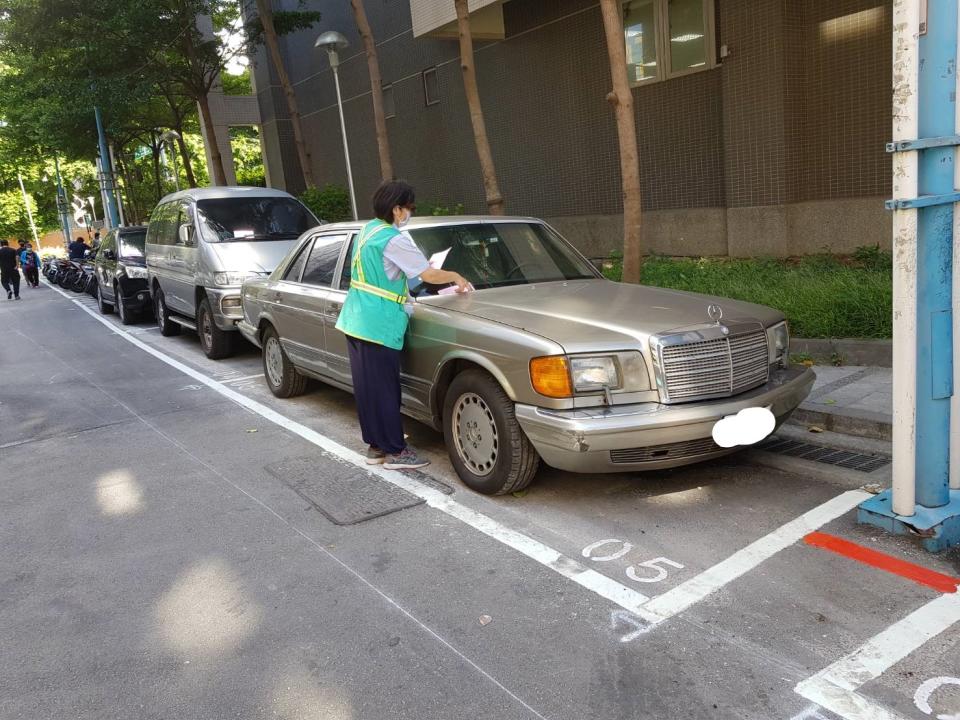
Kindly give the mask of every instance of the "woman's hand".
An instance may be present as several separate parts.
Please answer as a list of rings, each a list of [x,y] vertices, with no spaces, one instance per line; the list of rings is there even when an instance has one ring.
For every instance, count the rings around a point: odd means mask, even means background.
[[[461,293],[469,291],[469,282],[457,272],[431,268],[424,271],[420,276],[423,282],[431,284],[442,285],[453,283],[457,286],[457,292]]]

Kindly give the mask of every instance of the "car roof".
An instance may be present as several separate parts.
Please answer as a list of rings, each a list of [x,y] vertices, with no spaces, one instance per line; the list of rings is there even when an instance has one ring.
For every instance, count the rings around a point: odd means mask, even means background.
[[[518,222],[543,224],[544,221],[537,218],[518,216],[460,215],[453,216],[431,216],[413,217],[403,229],[412,229],[453,225],[503,223],[514,223]],[[354,230],[362,228],[370,219],[325,224],[319,227],[324,231],[328,230],[345,229]]]
[[[172,193],[164,197],[159,203],[164,203],[176,200],[189,199],[195,200],[220,199],[251,197],[294,197],[285,191],[272,188],[237,186],[220,187],[191,188]]]

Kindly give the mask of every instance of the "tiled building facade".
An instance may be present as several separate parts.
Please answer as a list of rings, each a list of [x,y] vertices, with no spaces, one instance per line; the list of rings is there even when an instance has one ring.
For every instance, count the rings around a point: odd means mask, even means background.
[[[889,220],[881,202],[890,194],[890,163],[883,146],[890,134],[891,0],[632,0],[623,4],[639,139],[646,250],[679,255],[794,255],[890,242]],[[597,0],[509,0],[501,4],[487,2],[477,23],[488,39],[476,41],[476,64],[489,137],[508,213],[547,217],[587,252],[598,254],[617,248],[621,240],[619,159],[614,116],[605,98],[611,84],[602,21]],[[453,0],[366,0],[366,8],[378,46],[395,172],[416,185],[419,199],[450,205],[461,202],[468,212],[484,212],[483,190],[458,64],[458,44],[445,27],[424,32],[433,8]],[[321,30],[337,29],[352,43],[341,55],[340,75],[358,200],[363,208],[379,177],[367,66],[348,3],[311,1],[305,5],[324,14],[315,30],[280,39],[296,90],[318,182],[346,183],[333,78],[325,54],[312,46]],[[262,50],[253,73],[262,116],[268,178],[272,184],[298,193],[302,183],[284,96]],[[274,7],[294,9],[297,0],[274,0]]]

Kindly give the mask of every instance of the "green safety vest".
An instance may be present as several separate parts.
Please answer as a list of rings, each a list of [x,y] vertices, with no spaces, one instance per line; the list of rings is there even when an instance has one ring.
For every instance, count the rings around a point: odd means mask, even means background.
[[[404,307],[407,297],[407,279],[402,275],[396,280],[389,280],[383,266],[383,255],[387,244],[400,233],[392,226],[378,219],[370,222],[362,229],[355,245],[351,265],[351,282],[336,328],[347,335],[398,350],[402,350],[408,319]]]

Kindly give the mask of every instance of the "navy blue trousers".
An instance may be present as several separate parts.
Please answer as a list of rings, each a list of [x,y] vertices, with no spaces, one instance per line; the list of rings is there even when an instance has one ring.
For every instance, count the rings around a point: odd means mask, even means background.
[[[353,386],[363,441],[389,454],[397,454],[406,447],[401,416],[400,351],[374,343],[347,336]]]

